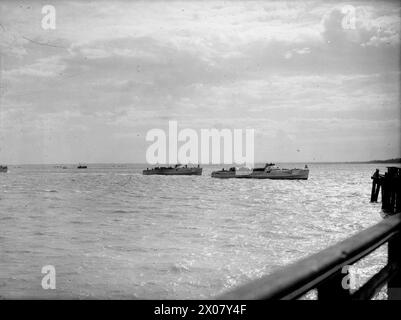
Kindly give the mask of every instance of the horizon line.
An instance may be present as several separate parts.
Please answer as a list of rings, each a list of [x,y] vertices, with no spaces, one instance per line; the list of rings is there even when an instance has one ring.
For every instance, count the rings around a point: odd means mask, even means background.
[[[364,160],[342,161],[255,161],[254,164],[273,163],[293,163],[297,164],[301,163],[306,164],[312,163],[319,164],[337,164],[341,163],[345,164],[349,164],[356,163],[354,164],[380,163],[384,164],[389,163],[401,163],[401,158],[390,158],[392,159],[376,160]],[[124,164],[156,166],[159,165],[173,165],[168,163],[162,164],[149,164],[145,162],[80,162],[68,163],[59,162],[55,163],[26,163],[4,164],[1,165],[12,166],[37,165],[75,165],[84,164],[88,165],[115,164],[123,165]],[[233,165],[237,165],[234,163],[228,164],[222,163],[214,164],[188,163],[188,165],[198,165],[211,166],[216,166],[223,165],[221,166]],[[391,160],[399,160],[397,161],[391,162]]]

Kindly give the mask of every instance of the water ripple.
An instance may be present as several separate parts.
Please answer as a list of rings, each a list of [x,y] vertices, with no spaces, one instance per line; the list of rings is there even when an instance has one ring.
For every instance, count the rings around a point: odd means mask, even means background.
[[[90,166],[86,171],[57,169],[49,166],[21,166],[2,176],[0,191],[0,230],[2,246],[0,276],[0,297],[47,297],[45,292],[35,290],[39,284],[41,267],[48,264],[56,265],[60,298],[116,297],[121,298],[206,298],[217,294],[231,287],[263,275],[347,237],[381,220],[380,205],[369,204],[370,177],[377,165],[310,165],[311,175],[309,181],[233,180],[221,180],[209,178],[214,167],[205,167],[203,177],[183,177],[141,176],[142,167],[135,165],[106,165]],[[384,253],[378,253],[375,261],[385,260]]]

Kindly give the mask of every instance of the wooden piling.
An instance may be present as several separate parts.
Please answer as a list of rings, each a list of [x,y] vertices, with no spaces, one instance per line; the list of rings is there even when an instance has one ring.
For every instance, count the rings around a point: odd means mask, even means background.
[[[388,264],[396,266],[396,270],[391,278],[389,279],[387,287],[388,299],[391,300],[401,300],[401,270],[400,272],[401,264],[401,253],[400,255],[401,247],[401,238],[399,234],[392,239],[388,243]]]
[[[376,171],[372,176],[371,179],[372,179],[372,183],[371,198],[371,202],[377,202],[378,200],[378,196],[380,191],[381,185],[381,177],[377,168]]]
[[[389,211],[389,201],[390,197],[389,194],[389,184],[388,173],[385,173],[382,183],[382,211],[388,213]]]
[[[401,177],[398,177],[398,180],[396,184],[396,196],[395,207],[396,205],[395,211],[396,213],[400,213],[401,211]]]
[[[401,190],[401,168],[397,167],[388,167],[388,171],[381,180],[382,190],[382,208],[383,212],[390,214],[394,214],[400,212],[401,212],[401,205],[400,201],[401,195],[400,188]],[[373,193],[370,200],[374,199]],[[373,192],[373,186],[372,189]]]

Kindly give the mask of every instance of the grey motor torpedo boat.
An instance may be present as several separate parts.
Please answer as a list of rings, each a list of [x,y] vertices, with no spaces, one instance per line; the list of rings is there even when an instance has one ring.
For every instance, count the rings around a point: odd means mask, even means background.
[[[268,163],[262,168],[256,168],[252,169],[246,168],[231,168],[228,170],[222,169],[224,170],[214,171],[211,176],[215,178],[238,178],[269,179],[292,180],[307,180],[309,175],[309,170],[306,164],[304,169],[293,168],[295,169],[287,169],[281,168],[272,163]]]
[[[304,169],[295,168],[289,169],[281,168],[272,163],[270,164],[266,164],[264,168],[253,168],[251,175],[246,178],[263,179],[270,179],[291,180],[307,180],[309,175],[309,170],[306,164]]]
[[[178,164],[173,167],[157,167],[150,169],[143,170],[143,175],[202,175],[202,168],[199,167],[199,165],[196,167],[190,167],[187,165],[182,165]]]

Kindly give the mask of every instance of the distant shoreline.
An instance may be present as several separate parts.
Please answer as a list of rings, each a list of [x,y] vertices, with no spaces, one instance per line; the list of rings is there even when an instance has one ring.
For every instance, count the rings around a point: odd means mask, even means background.
[[[394,159],[380,160],[363,161],[353,162],[345,162],[348,163],[401,163],[401,158],[392,158]]]
[[[324,161],[296,161],[292,162],[282,161],[273,161],[273,163],[286,164],[286,163],[301,164],[376,164],[374,163],[381,164],[397,164],[401,163],[401,158],[395,158],[391,159],[381,160],[359,161],[330,161],[332,162]],[[61,165],[70,166],[76,166],[79,164],[73,163],[26,163],[22,164],[8,164],[8,166],[24,166],[28,165],[39,166],[43,165],[46,166],[57,166]],[[153,166],[146,163],[139,163],[135,162],[129,163],[130,162],[101,163],[103,162],[95,163],[88,163],[84,163],[89,166],[92,165],[137,165],[148,166],[152,167]],[[225,164],[208,164],[202,166],[229,166],[229,164]],[[254,163],[256,165],[260,165],[271,161],[259,161]]]

